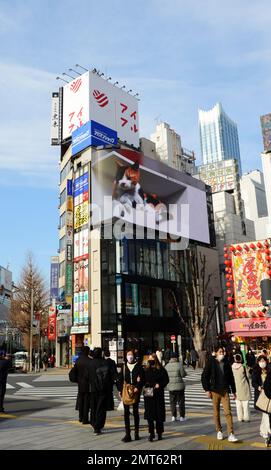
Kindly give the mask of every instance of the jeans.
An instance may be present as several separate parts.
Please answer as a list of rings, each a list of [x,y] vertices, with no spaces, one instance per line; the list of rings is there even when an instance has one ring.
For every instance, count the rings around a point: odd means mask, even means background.
[[[179,391],[171,391],[169,392],[170,400],[170,404],[172,416],[176,418],[177,416],[177,405],[178,403],[180,417],[185,417],[185,393],[184,389]]]
[[[124,417],[126,434],[129,435],[130,433],[130,406],[128,405],[124,405]],[[139,403],[134,403],[136,404],[132,405],[133,410],[134,422],[135,431],[138,431],[139,429],[139,424],[140,420],[139,415]]]
[[[228,392],[224,391],[225,392],[213,392],[212,390],[212,397],[214,416],[214,420],[217,432],[222,431],[222,428],[220,418],[220,404],[221,402],[224,410],[227,426],[228,435],[232,433],[233,433],[233,423],[229,396]]]

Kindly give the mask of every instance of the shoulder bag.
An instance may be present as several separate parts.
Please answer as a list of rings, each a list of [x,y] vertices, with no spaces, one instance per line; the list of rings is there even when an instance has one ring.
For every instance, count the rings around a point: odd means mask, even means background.
[[[256,406],[262,411],[266,413],[271,414],[271,399],[268,398],[265,393],[263,389],[260,394],[256,403]]]
[[[138,397],[138,393],[134,392],[135,386],[131,384],[128,384],[125,380],[125,366],[124,364],[123,370],[123,374],[124,380],[122,392],[122,398],[123,404],[128,406],[132,405],[136,403]]]

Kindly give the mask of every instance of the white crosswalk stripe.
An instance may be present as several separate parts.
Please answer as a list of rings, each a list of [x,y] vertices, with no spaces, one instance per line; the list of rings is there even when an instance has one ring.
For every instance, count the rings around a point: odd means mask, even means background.
[[[15,387],[7,383],[6,386],[7,389],[15,389]]]
[[[67,375],[51,375],[46,376],[46,374],[40,376],[39,377],[34,379],[33,382],[69,382],[69,379]]]
[[[33,386],[27,383],[23,382],[17,382],[16,384],[23,388],[29,389],[34,387]]]

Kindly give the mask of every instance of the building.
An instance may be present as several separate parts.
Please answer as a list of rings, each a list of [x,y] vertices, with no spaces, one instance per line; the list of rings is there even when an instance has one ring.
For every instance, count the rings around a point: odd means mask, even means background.
[[[204,165],[229,159],[234,159],[237,161],[239,168],[239,174],[242,174],[237,124],[223,111],[222,104],[218,103],[209,111],[199,110],[199,119],[200,139],[203,164]]]
[[[157,151],[149,140],[138,138],[138,100],[102,78],[94,71],[82,75],[59,90],[61,108],[59,126],[60,161],[59,290],[61,301],[72,305],[72,326],[66,318],[66,314],[57,313],[56,327],[57,344],[63,343],[59,355],[59,364],[63,363],[69,346],[74,360],[84,344],[109,347],[119,363],[123,361],[125,348],[131,345],[139,347],[143,353],[170,344],[170,335],[182,336],[184,348],[191,346],[191,337],[181,324],[176,305],[181,308],[183,317],[188,318],[188,311],[182,295],[182,279],[189,283],[190,277],[186,251],[192,249],[205,258],[212,259],[211,272],[218,271],[218,257],[216,249],[212,247],[213,231],[212,204],[204,183],[152,156]],[[221,291],[218,275],[208,289],[208,309],[217,309],[209,335],[212,341],[221,328],[221,317],[219,307]],[[64,323],[65,332],[70,334],[70,343],[59,335],[59,321]]]
[[[265,188],[268,213],[268,221],[266,229],[269,237],[271,236],[271,113],[261,116],[261,125],[263,138],[264,150],[261,156]]]
[[[169,124],[163,122],[157,124],[155,132],[150,136],[151,140],[155,145],[155,151],[156,155],[161,161],[170,166],[180,171],[185,172],[192,174],[195,166],[195,156],[193,151],[189,151],[183,148],[181,144],[181,140],[180,135],[170,128]]]
[[[8,269],[0,266],[0,349],[2,348],[9,353],[13,352],[16,348],[17,345],[21,344],[21,336],[16,328],[11,328],[9,322],[9,318],[12,296],[12,272]]]
[[[255,232],[255,239],[260,240],[268,237],[267,227],[268,225],[268,214],[266,197],[263,173],[258,170],[254,170],[242,176],[240,183],[241,194],[244,205],[245,214],[246,218],[251,220],[254,222]]]

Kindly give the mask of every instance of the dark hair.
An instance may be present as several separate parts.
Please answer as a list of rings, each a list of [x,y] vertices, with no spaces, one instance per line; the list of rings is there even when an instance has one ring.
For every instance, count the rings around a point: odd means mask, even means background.
[[[240,354],[236,354],[234,357],[235,361],[240,362],[242,361],[242,356]]]
[[[224,349],[222,345],[217,345],[214,347],[214,351],[215,353],[218,352],[219,349],[223,349],[222,350]]]
[[[105,349],[104,352],[104,357],[110,357],[110,353],[109,349]]]
[[[258,356],[257,360],[257,364],[263,359],[267,364],[267,357],[265,355],[261,355],[259,356]]]
[[[148,355],[152,357],[152,360],[156,361],[155,362],[155,367],[156,369],[160,369],[162,367],[156,355],[156,353],[150,353],[152,354]],[[150,368],[149,360],[148,358],[147,368]]]
[[[175,352],[171,352],[170,356],[171,360],[173,358],[178,359],[178,354]]]
[[[94,360],[96,358],[102,358],[102,349],[100,347],[96,347],[93,352],[93,356]]]
[[[82,349],[82,355],[87,356],[89,355],[90,349],[88,346],[83,346]]]
[[[266,349],[262,349],[262,353],[265,354],[267,354],[267,350]]]

